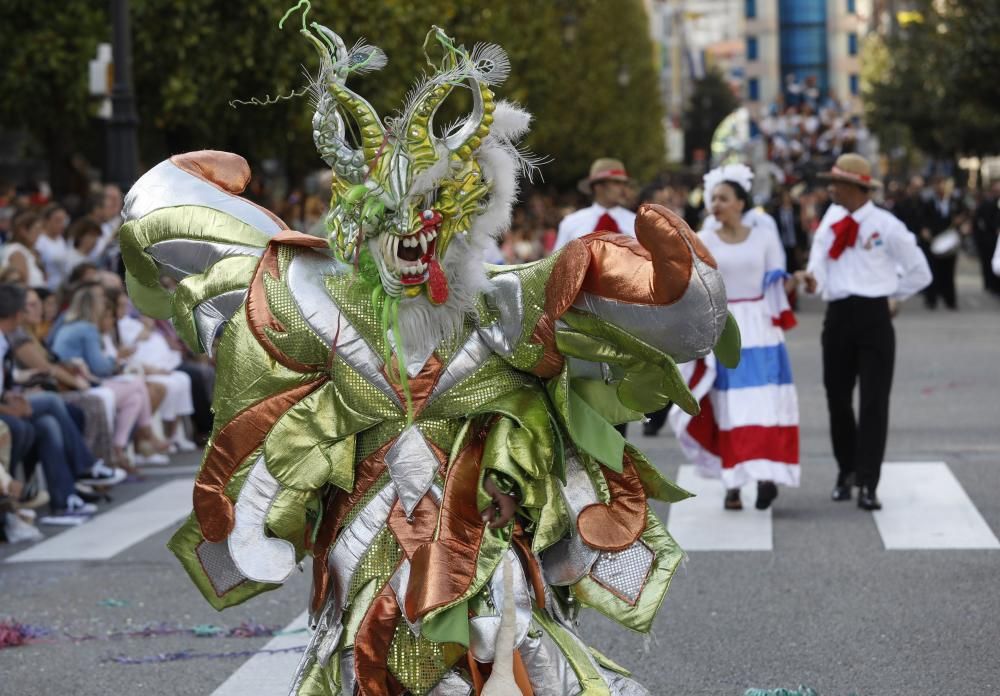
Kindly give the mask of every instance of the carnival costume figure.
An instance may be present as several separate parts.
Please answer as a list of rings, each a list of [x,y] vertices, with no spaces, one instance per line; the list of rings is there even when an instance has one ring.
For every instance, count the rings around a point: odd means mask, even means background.
[[[169,544],[211,606],[222,609],[281,586],[305,556],[312,556],[311,639],[292,682],[293,695],[458,695],[488,693],[494,676],[505,669],[522,694],[645,694],[624,669],[587,647],[573,630],[575,613],[586,605],[637,631],[648,631],[683,554],[647,505],[648,498],[672,502],[688,497],[611,427],[673,401],[689,411],[698,408],[675,365],[713,350],[727,363],[739,354],[739,338],[714,261],[680,218],[658,205],[640,209],[635,238],[596,232],[538,263],[500,267],[482,264],[483,253],[508,226],[519,173],[531,170],[533,160],[516,146],[531,117],[492,93],[508,72],[508,61],[497,45],[463,49],[435,27],[427,42],[444,54],[435,71],[413,90],[398,116],[382,121],[368,102],[346,85],[348,77],[383,66],[383,52],[360,41],[350,50],[336,33],[303,19],[302,33],[318,48],[322,66],[314,82],[316,146],[333,171],[329,240],[292,231],[278,217],[238,196],[251,176],[246,162],[234,153],[200,152],[172,157],[142,176],[128,196],[121,242],[130,293],[142,311],[172,320],[188,344],[217,357],[216,424],[194,487],[194,512]],[[472,114],[439,136],[433,125],[437,108],[456,87],[472,91]],[[495,523],[497,499],[516,500],[516,513],[508,524]],[[162,275],[179,281],[172,294],[160,285]]]

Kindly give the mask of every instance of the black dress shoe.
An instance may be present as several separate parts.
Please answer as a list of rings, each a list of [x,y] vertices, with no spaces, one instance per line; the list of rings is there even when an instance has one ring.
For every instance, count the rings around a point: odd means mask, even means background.
[[[843,485],[837,484],[833,490],[831,495],[831,499],[836,502],[841,502],[850,500],[852,497],[851,485]]]
[[[858,507],[864,510],[872,511],[875,510],[882,510],[882,505],[876,495],[874,490],[867,487],[863,487],[859,490],[858,503]]]
[[[778,494],[778,489],[775,483],[771,481],[760,481],[757,486],[757,497],[755,503],[755,508],[759,510],[764,510],[769,507]]]

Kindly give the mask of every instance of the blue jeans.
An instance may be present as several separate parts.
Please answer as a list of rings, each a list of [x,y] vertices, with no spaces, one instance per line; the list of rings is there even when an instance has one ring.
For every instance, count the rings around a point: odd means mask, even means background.
[[[30,420],[37,434],[35,442],[34,453],[43,466],[53,509],[62,509],[66,507],[67,497],[73,492],[76,479],[88,472],[96,461],[83,439],[78,427],[71,417],[65,402],[55,394],[50,392],[29,393],[26,397],[32,409]]]
[[[11,440],[10,468],[12,474],[17,465],[25,463],[25,459],[35,442],[36,435],[34,427],[29,420],[8,415],[0,414],[0,421],[6,424],[10,432]],[[26,470],[26,477],[30,472]]]

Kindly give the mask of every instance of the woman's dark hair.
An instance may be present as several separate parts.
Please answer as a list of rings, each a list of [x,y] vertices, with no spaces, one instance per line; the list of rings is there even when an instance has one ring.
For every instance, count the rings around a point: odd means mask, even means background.
[[[741,185],[734,181],[730,180],[725,180],[721,183],[728,185],[733,190],[734,194],[738,200],[742,201],[744,213],[752,209],[753,205],[750,195]]]
[[[23,210],[15,215],[11,224],[11,230],[14,235],[23,230],[28,230],[37,222],[41,219],[37,212],[30,210]]]
[[[69,227],[66,235],[73,247],[78,247],[81,239],[88,234],[95,234],[100,237],[102,233],[100,224],[91,218],[87,217],[82,217],[73,222]]]

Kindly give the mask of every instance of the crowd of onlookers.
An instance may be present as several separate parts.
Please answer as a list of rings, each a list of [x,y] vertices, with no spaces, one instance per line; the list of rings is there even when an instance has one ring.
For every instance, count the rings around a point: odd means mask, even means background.
[[[56,202],[39,192],[0,188],[0,388],[0,537],[15,541],[40,537],[34,524],[73,525],[95,513],[112,487],[140,475],[142,467],[169,464],[172,453],[195,450],[208,437],[212,426],[211,401],[215,369],[204,357],[192,354],[179,339],[170,323],[138,315],[125,293],[117,240],[122,210],[122,192],[116,185],[104,185],[79,209]]]

